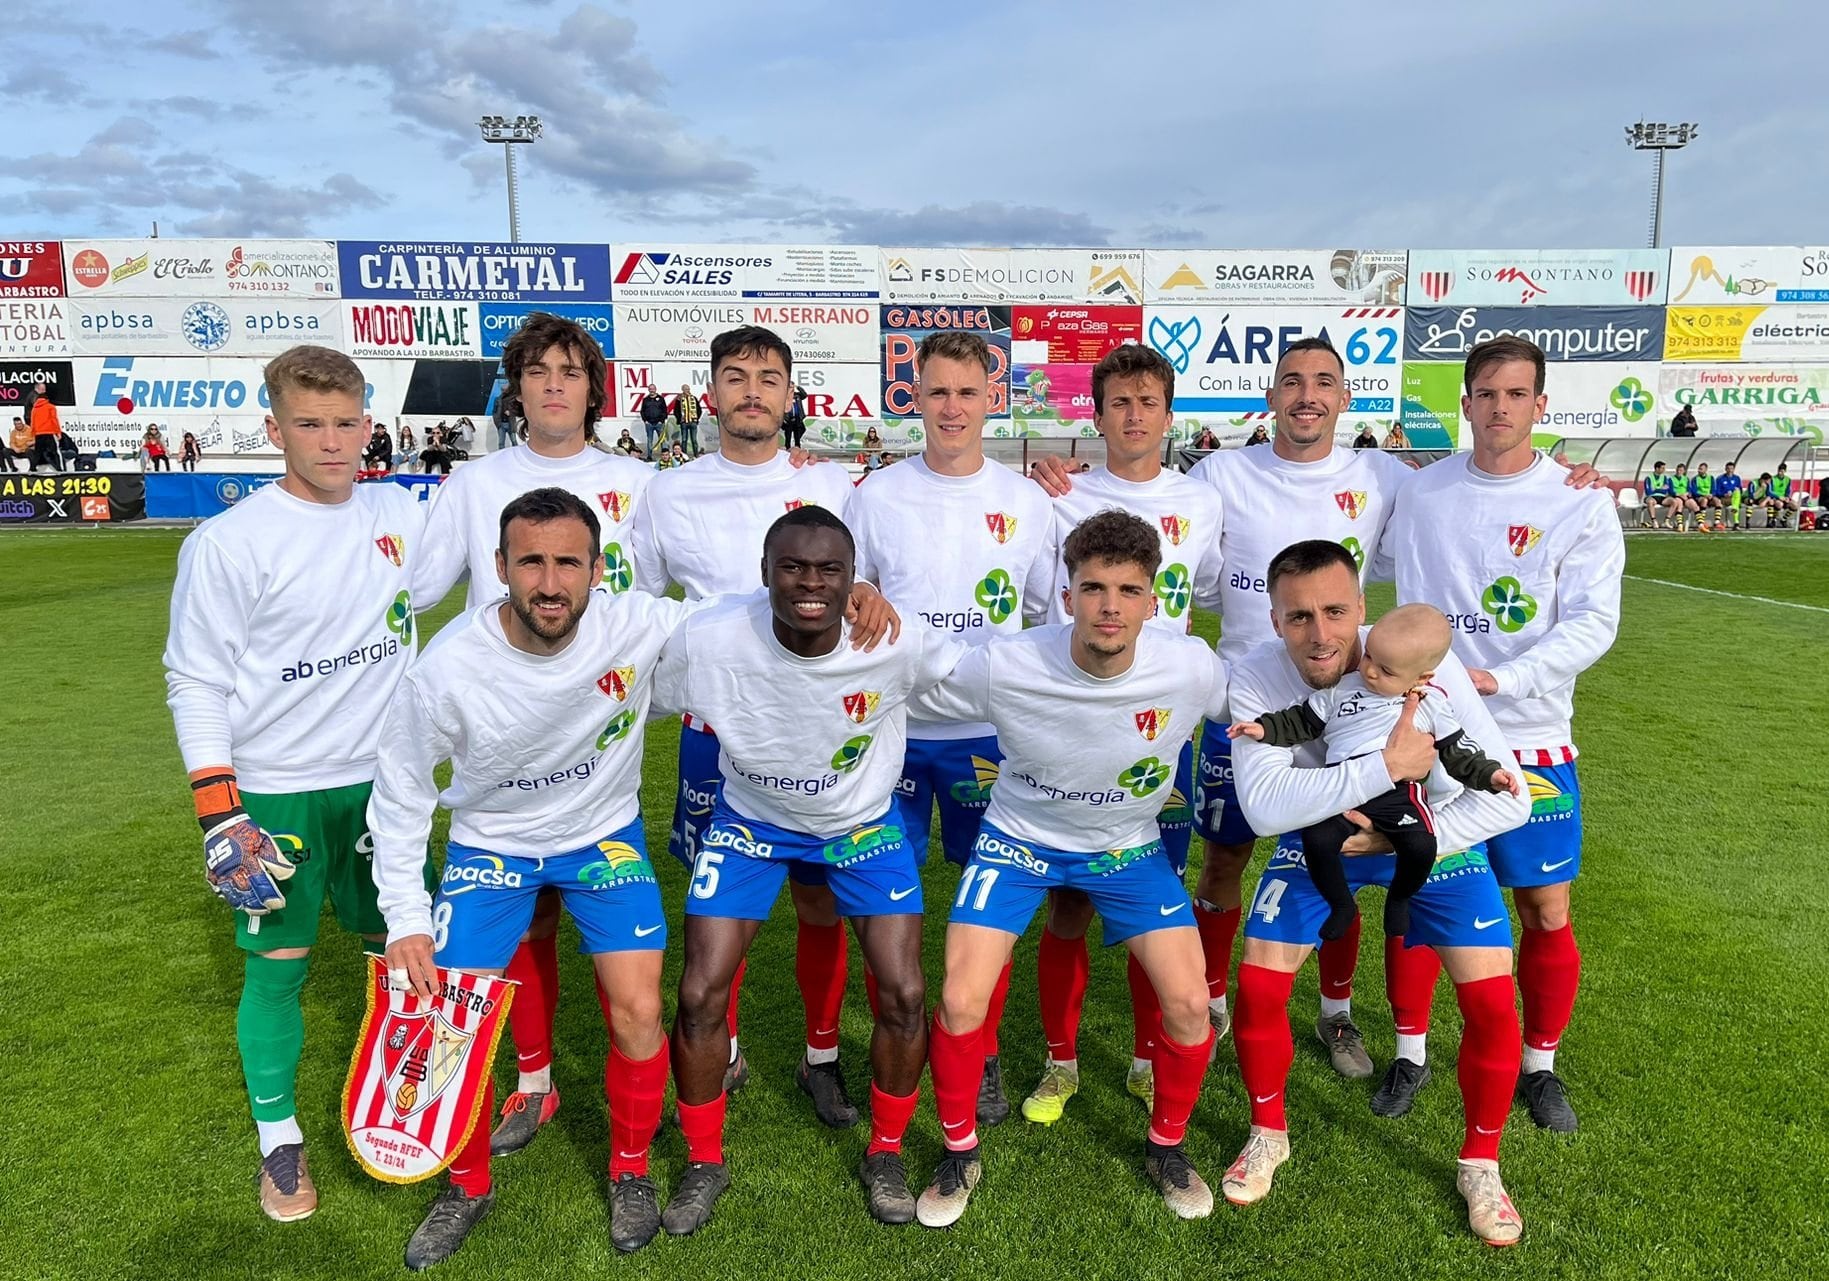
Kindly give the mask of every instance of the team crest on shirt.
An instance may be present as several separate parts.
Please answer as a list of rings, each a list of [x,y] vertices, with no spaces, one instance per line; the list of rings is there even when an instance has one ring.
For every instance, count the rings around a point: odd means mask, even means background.
[[[1154,707],[1133,713],[1137,731],[1148,741],[1154,741],[1158,735],[1166,730],[1173,710],[1166,707]]]
[[[1356,520],[1367,510],[1367,491],[1338,491],[1334,496],[1337,506],[1349,519]]]
[[[1190,518],[1179,515],[1166,515],[1159,518],[1159,523],[1163,533],[1170,541],[1172,545],[1179,546],[1187,536],[1191,525]]]
[[[398,568],[403,566],[405,547],[403,537],[393,534],[385,534],[375,540],[375,544],[382,555]]]
[[[1522,557],[1535,547],[1543,535],[1544,531],[1527,524],[1515,524],[1508,526],[1507,537],[1508,546],[1514,557]]]
[[[599,678],[596,684],[602,692],[620,702],[626,700],[635,679],[635,669],[633,665],[611,669]]]
[[[600,505],[613,522],[621,523],[632,509],[632,495],[625,491],[609,491],[598,494]]]
[[[784,507],[786,511],[792,511],[809,505],[805,499],[791,499],[784,502]]]
[[[853,721],[861,724],[878,708],[881,695],[879,691],[859,691],[842,696],[842,702],[846,715]]]
[[[984,517],[987,527],[992,537],[1000,544],[1006,544],[1015,534],[1018,522],[1016,517],[1002,512],[987,512]]]

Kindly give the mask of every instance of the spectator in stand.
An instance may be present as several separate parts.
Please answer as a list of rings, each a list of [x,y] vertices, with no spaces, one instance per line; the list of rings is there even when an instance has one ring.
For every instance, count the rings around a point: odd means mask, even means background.
[[[889,451],[885,449],[877,457],[877,466],[879,469],[888,466],[896,460]]]
[[[14,417],[9,441],[0,442],[0,470],[7,472],[17,472],[16,460],[24,460],[28,471],[31,465],[32,434],[23,417]]]
[[[673,415],[679,430],[679,441],[691,457],[698,457],[701,452],[698,435],[699,422],[702,416],[702,407],[700,401],[690,390],[689,385],[683,385],[673,407]]]
[[[792,400],[784,416],[782,426],[786,447],[791,450],[801,448],[805,430],[805,391],[797,384],[792,384]]]
[[[180,453],[180,466],[184,472],[193,473],[201,459],[200,445],[194,433],[186,431],[183,436]]]
[[[449,475],[452,463],[450,428],[442,421],[427,431],[425,445],[420,454],[420,460],[425,474],[431,474],[435,467],[442,475]]]
[[[1261,423],[1255,427],[1245,443],[1247,446],[1270,443],[1270,434],[1267,426]],[[1219,447],[1217,439],[1210,430],[1205,430],[1202,438],[1212,440],[1213,444],[1201,447],[1215,449]]]
[[[1687,531],[1689,515],[1700,513],[1701,507],[1691,491],[1691,479],[1687,473],[1687,464],[1679,462],[1672,478],[1673,492],[1680,502],[1678,528]]]
[[[1219,440],[1211,428],[1203,427],[1192,443],[1192,448],[1200,450],[1215,450],[1220,447]],[[1257,429],[1264,434],[1264,441],[1268,441],[1268,433],[1261,428]],[[1253,432],[1253,441],[1255,441],[1257,433]]]
[[[1720,510],[1726,515],[1728,527],[1739,528],[1741,521],[1743,486],[1742,478],[1736,473],[1735,464],[1730,461],[1724,465],[1723,472],[1714,480],[1714,494],[1719,502]],[[1722,530],[1723,526],[1718,515],[1716,531]]]
[[[1401,422],[1394,424],[1383,440],[1383,449],[1388,450],[1394,450],[1398,451],[1407,450],[1411,448]]]
[[[1668,527],[1673,528],[1679,523],[1683,506],[1682,500],[1678,497],[1673,476],[1666,471],[1666,463],[1660,460],[1655,462],[1653,472],[1642,480],[1642,490],[1647,513],[1651,519],[1654,527],[1662,523],[1660,518],[1668,518]]]
[[[639,416],[645,427],[647,439],[647,453],[650,460],[658,462],[663,460],[664,454],[657,449],[657,444],[665,444],[667,408],[665,401],[653,386],[649,386],[639,406]]]
[[[613,452],[639,458],[643,455],[641,447],[634,439],[630,431],[625,426],[613,448]]]
[[[56,471],[64,470],[60,442],[62,431],[56,409],[49,397],[46,383],[34,383],[33,400],[29,409],[31,430],[33,438],[33,469],[37,468],[41,463]]]
[[[392,458],[393,469],[402,472],[411,472],[420,457],[420,449],[412,428],[409,424],[403,424],[398,443]]]
[[[867,428],[866,434],[861,445],[867,450],[880,452],[884,447],[874,423]]]
[[[1378,440],[1370,425],[1368,424],[1361,428],[1359,433],[1352,442],[1352,446],[1355,450],[1374,449],[1378,448]]]
[[[394,451],[392,437],[383,423],[375,422],[371,436],[362,458],[364,469],[385,472],[390,466]]]
[[[475,446],[476,428],[472,419],[466,415],[456,420],[452,427],[450,438],[450,447],[454,457],[466,457]]]
[[[1697,433],[1697,425],[1692,406],[1684,405],[1672,419],[1669,428],[1669,436],[1681,438],[1695,437]]]
[[[511,448],[517,441],[517,431],[510,405],[510,397],[497,390],[494,407],[491,412],[491,420],[496,432],[495,449],[500,450]]]
[[[675,440],[670,447],[669,458],[671,465],[676,467],[681,466],[690,461],[690,457],[681,442]]]
[[[142,470],[170,472],[170,461],[167,447],[157,424],[149,424],[143,436],[141,452],[142,456]]]
[[[1710,527],[1708,512],[1716,512],[1714,528],[1721,529],[1720,514],[1722,504],[1713,491],[1715,479],[1709,475],[1707,464],[1699,462],[1690,482],[1690,496],[1698,506],[1698,530],[1706,530]]]

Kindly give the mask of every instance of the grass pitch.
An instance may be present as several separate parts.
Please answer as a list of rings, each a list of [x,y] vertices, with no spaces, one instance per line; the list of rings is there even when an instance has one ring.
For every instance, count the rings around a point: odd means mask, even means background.
[[[439,1276],[1123,1277],[1376,1275],[1582,1277],[1821,1275],[1829,1265],[1829,958],[1829,840],[1823,825],[1821,748],[1829,734],[1829,536],[1632,538],[1621,636],[1579,696],[1588,849],[1575,897],[1585,983],[1558,1062],[1582,1121],[1575,1137],[1541,1134],[1517,1111],[1503,1148],[1506,1179],[1528,1226],[1520,1248],[1492,1253],[1470,1237],[1452,1179],[1461,1115],[1452,1067],[1459,1022],[1446,985],[1438,995],[1430,1084],[1409,1118],[1383,1122],[1366,1108],[1372,1084],[1337,1081],[1313,1036],[1314,970],[1302,974],[1291,1009],[1299,1047],[1289,1089],[1294,1155],[1265,1204],[1189,1224],[1172,1221],[1140,1176],[1142,1110],[1122,1089],[1130,1035],[1121,957],[1096,952],[1081,1047],[1083,1089],[1054,1128],[1013,1120],[986,1135],[986,1177],[963,1224],[948,1232],[878,1227],[866,1217],[853,1171],[868,1135],[819,1128],[790,1078],[803,1040],[786,900],[758,940],[743,998],[744,1041],[755,1077],[731,1107],[727,1149],[736,1181],[708,1230],[620,1259],[607,1242],[601,1024],[575,933],[565,926],[555,1078],[565,1104],[535,1146],[497,1164],[498,1209]],[[357,1171],[341,1138],[337,1102],[363,1001],[357,944],[327,921],[305,993],[307,1040],[298,1097],[322,1209],[294,1227],[266,1223],[252,1192],[257,1154],[232,1034],[241,969],[225,909],[206,890],[159,665],[180,531],[8,531],[0,615],[10,681],[0,711],[6,802],[0,810],[1,1062],[6,1130],[0,1149],[0,1278],[393,1277],[431,1188],[382,1186]],[[1213,1184],[1244,1139],[1246,1107],[1229,1043],[1196,1113],[1188,1150]],[[1013,1102],[1036,1081],[1041,1055],[1031,938],[1019,951],[1002,1046]],[[1355,1009],[1381,1071],[1393,1045],[1375,931],[1368,929]],[[651,732],[645,800],[652,848],[664,849],[676,729]],[[864,1095],[868,1016],[855,949],[841,1045],[854,1097]],[[940,1146],[927,1089],[907,1150],[912,1179],[924,1182]],[[659,1138],[654,1169],[665,1196],[684,1162],[676,1131]],[[926,884],[936,919],[950,900],[954,874],[935,858]],[[684,873],[656,857],[668,905],[678,913]],[[928,973],[938,981],[940,920],[929,920]]]

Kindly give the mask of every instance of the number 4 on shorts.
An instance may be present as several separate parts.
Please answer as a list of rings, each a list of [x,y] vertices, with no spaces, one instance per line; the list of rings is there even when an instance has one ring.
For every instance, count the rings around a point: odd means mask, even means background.
[[[1280,901],[1287,888],[1287,882],[1279,878],[1275,879],[1266,878],[1260,884],[1250,914],[1261,917],[1266,924],[1273,923],[1280,911]]]

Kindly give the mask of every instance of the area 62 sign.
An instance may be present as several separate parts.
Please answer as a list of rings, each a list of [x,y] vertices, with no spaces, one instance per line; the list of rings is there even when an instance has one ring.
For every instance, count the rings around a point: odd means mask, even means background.
[[[1352,397],[1348,413],[1394,415],[1401,392],[1404,320],[1402,307],[1255,307],[1245,308],[1152,306],[1145,310],[1144,340],[1173,364],[1177,376],[1176,413],[1246,413],[1264,410],[1278,359],[1285,348],[1301,338],[1326,338],[1342,356]]]

